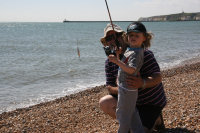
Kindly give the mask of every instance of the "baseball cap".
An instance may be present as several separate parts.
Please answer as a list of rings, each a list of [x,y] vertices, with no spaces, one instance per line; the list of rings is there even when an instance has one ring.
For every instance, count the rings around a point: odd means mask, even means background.
[[[127,28],[127,33],[134,32],[141,33],[139,32],[146,33],[147,32],[145,26],[140,22],[134,22],[130,24]]]

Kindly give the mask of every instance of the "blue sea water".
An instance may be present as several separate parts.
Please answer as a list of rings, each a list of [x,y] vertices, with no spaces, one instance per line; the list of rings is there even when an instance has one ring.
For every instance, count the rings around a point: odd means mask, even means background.
[[[67,23],[0,23],[0,113],[13,110],[17,108],[21,108],[47,101],[84,90],[88,88],[104,84],[105,83],[104,64],[106,57],[99,40],[103,35],[103,30],[107,23],[108,22],[71,22]],[[154,37],[151,49],[154,53],[159,63],[162,70],[168,68],[175,66],[186,60],[200,57],[200,21],[188,21],[186,22],[148,22],[144,23],[148,31],[154,33]],[[125,30],[130,22],[115,22]],[[77,54],[77,46],[79,47],[80,53],[80,60]]]

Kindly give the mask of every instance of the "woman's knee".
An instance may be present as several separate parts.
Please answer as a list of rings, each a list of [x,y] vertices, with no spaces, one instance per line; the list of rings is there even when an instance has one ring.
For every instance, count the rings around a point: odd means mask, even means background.
[[[116,103],[116,99],[114,99],[111,95],[107,95],[103,97],[99,100],[99,105],[102,111],[103,110],[105,112],[106,112],[112,108],[117,102]]]
[[[107,108],[108,100],[107,102],[107,97],[106,96],[102,97],[99,101],[99,105],[102,111],[103,109],[103,111]]]
[[[103,112],[104,110],[104,113],[108,114],[110,116],[115,119],[116,119],[116,113],[117,99],[110,95],[109,95],[102,97],[99,102],[100,107]]]

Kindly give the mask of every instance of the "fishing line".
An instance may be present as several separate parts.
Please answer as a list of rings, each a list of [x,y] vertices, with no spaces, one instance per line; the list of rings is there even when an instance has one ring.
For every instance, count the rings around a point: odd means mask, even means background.
[[[80,60],[80,51],[78,45],[78,39],[77,42],[77,53]]]

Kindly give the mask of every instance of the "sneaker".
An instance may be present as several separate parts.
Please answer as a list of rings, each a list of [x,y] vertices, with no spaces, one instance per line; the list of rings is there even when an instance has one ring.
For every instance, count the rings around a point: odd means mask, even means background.
[[[153,129],[154,133],[155,131],[158,132],[163,131],[165,128],[164,122],[162,114],[162,112],[156,121]]]

